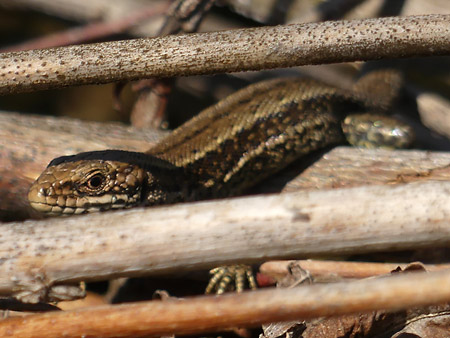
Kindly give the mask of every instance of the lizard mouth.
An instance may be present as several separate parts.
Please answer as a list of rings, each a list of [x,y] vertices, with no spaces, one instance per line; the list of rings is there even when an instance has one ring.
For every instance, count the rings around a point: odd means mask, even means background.
[[[31,189],[28,195],[29,202],[32,208],[42,213],[50,215],[67,215],[80,214],[105,211],[113,209],[122,209],[131,207],[137,204],[141,198],[139,192],[133,195],[121,194],[107,194],[100,196],[70,197],[72,196],[60,196],[56,199],[50,196],[46,196],[40,191],[36,192]]]

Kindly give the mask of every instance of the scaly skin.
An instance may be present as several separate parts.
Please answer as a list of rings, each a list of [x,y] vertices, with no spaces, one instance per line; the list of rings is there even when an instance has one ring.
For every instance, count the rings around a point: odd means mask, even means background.
[[[405,147],[411,140],[412,131],[408,126],[395,124],[392,120],[372,114],[355,115],[355,113],[387,110],[399,90],[397,74],[390,72],[374,72],[359,80],[352,91],[346,91],[312,80],[290,79],[277,79],[257,83],[241,90],[210,107],[163,139],[154,147],[145,153],[139,153],[110,150],[61,157],[53,160],[32,186],[28,195],[30,203],[37,210],[52,214],[75,214],[145,205],[156,205],[237,195],[300,157],[327,146],[345,141],[344,132],[349,142],[356,145],[373,146]],[[236,279],[236,290],[242,292],[245,278],[249,281],[249,286],[255,289],[256,283],[249,267],[242,265],[216,268],[206,291],[221,293],[232,287],[231,279]]]
[[[372,73],[359,81],[362,91],[356,85],[354,91],[346,91],[309,79],[278,79],[265,81],[246,87],[205,110],[163,139],[154,147],[145,153],[139,153],[110,150],[61,157],[53,160],[32,186],[28,195],[31,206],[40,211],[53,214],[76,214],[94,211],[132,207],[139,205],[156,205],[237,195],[300,157],[327,146],[344,142],[343,128],[353,143],[362,142],[367,146],[382,141],[392,147],[404,147],[409,141],[410,129],[406,126],[393,126],[391,120],[371,114],[362,115],[367,120],[360,124],[361,116],[349,115],[354,113],[385,109],[394,96],[377,101],[369,95],[364,95],[371,81],[380,82],[378,73]],[[363,130],[365,137],[353,141],[351,136],[356,135]],[[380,137],[380,124],[388,125],[381,129]]]

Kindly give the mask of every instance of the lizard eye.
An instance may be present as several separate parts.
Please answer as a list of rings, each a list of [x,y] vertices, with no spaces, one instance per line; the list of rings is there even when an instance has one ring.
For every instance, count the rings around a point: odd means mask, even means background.
[[[88,179],[87,184],[88,188],[93,189],[97,189],[103,185],[104,179],[102,175],[100,174],[96,174]]]

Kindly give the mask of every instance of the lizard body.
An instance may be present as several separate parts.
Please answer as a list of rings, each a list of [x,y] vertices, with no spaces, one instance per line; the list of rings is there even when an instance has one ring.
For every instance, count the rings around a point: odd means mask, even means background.
[[[30,189],[28,197],[32,206],[40,211],[53,214],[73,214],[146,205],[155,205],[239,195],[248,188],[286,166],[294,160],[321,148],[346,141],[343,134],[352,135],[362,128],[354,118],[356,113],[379,111],[388,108],[396,96],[399,88],[399,78],[397,73],[383,71],[370,73],[357,82],[353,90],[344,90],[310,79],[275,79],[253,84],[231,95],[208,108],[161,140],[158,144],[144,153],[107,150],[60,157],[52,161]],[[367,131],[364,142],[370,145],[381,140],[393,147],[403,147],[409,143],[411,131],[407,126],[392,126],[391,121],[382,117],[366,114],[366,124],[362,129]]]

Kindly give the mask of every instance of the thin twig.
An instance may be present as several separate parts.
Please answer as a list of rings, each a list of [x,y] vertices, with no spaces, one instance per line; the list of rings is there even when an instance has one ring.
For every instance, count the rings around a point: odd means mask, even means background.
[[[269,261],[262,264],[258,271],[276,280],[280,280],[289,274],[290,266],[296,265],[305,270],[314,278],[334,277],[349,278],[363,278],[372,277],[378,275],[388,274],[392,271],[398,268],[405,269],[408,265],[404,263],[382,263],[343,261],[319,260],[310,259],[306,260]],[[422,265],[426,271],[437,271],[446,269],[450,269],[450,264]]]
[[[141,39],[48,49],[0,54],[0,94],[5,94],[93,83],[104,83],[123,80],[133,80],[151,77],[167,77],[185,75],[206,74],[314,64],[387,58],[450,54],[450,46],[448,39],[450,32],[450,15],[427,15],[429,16],[399,17],[279,26],[164,37],[148,39]]]
[[[114,21],[101,22],[97,23],[92,23],[85,26],[73,28],[65,31],[56,33],[29,41],[16,45],[0,49],[0,53],[15,51],[21,51],[34,49],[47,48],[81,43],[103,38],[107,36],[120,33],[125,31],[131,27],[135,26],[145,20],[157,15],[161,15],[166,12],[169,7],[169,3],[162,3],[145,7]]]
[[[0,321],[0,335],[4,336],[25,338],[34,337],[45,337],[50,338],[63,336],[67,338],[84,336],[95,337],[118,336],[122,337],[163,336],[171,334],[184,334],[203,333],[227,329],[231,327],[254,327],[265,323],[339,315],[377,310],[398,310],[412,307],[443,303],[450,301],[450,282],[450,269],[441,272],[425,273],[411,273],[377,279],[371,279],[350,283],[337,283],[325,285],[310,285],[289,289],[276,289],[255,291],[242,294],[230,294],[218,297],[214,296],[197,297],[193,299],[143,302],[132,304],[115,305],[93,307],[75,311],[57,312],[28,316],[24,318],[10,318]]]

